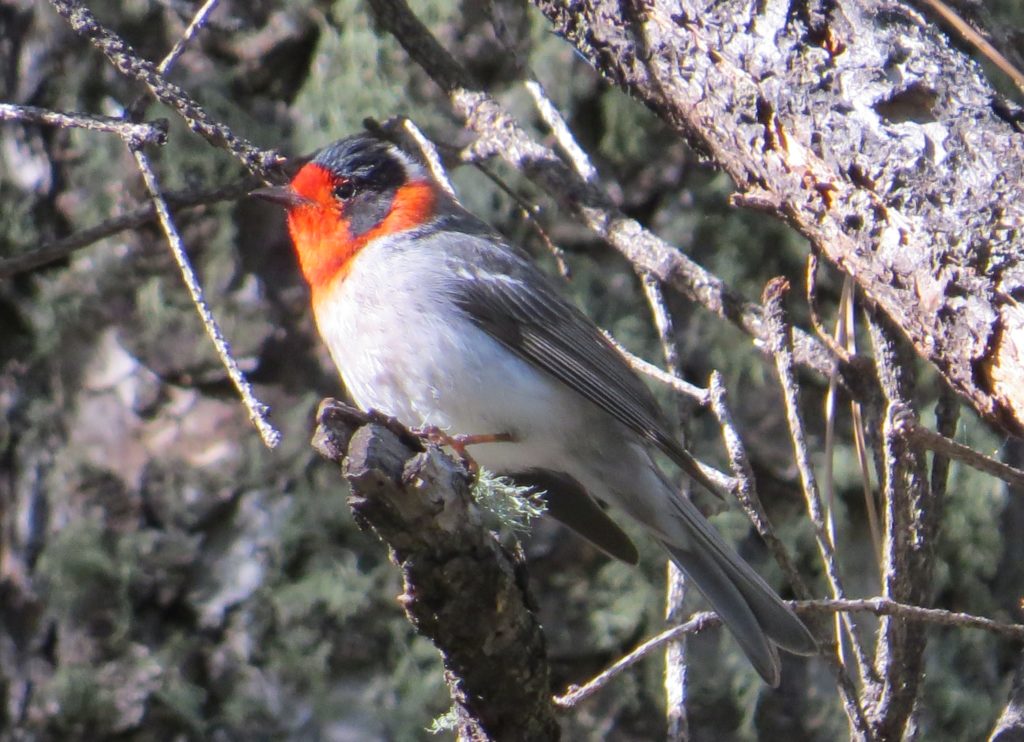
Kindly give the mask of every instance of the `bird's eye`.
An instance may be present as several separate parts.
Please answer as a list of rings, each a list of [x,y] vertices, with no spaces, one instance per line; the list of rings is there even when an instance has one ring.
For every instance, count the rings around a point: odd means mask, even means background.
[[[356,185],[350,180],[344,180],[336,185],[333,190],[333,194],[338,200],[346,201],[352,198],[356,192]]]

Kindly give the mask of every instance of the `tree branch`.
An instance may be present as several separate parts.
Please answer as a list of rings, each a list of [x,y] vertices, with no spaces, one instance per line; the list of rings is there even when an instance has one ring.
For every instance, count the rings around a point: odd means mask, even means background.
[[[923,454],[900,435],[899,419],[908,407],[914,385],[914,371],[908,348],[901,346],[888,318],[876,309],[869,313],[869,326],[881,383],[888,402],[883,427],[883,467],[881,476],[885,515],[883,554],[883,595],[895,601],[924,605],[931,601],[931,569],[937,525],[937,500],[931,493]],[[876,734],[882,739],[901,738],[914,705],[923,672],[924,634],[910,631],[904,622],[884,619],[879,628],[874,668],[881,682],[876,691],[871,715]]]
[[[0,260],[0,281],[56,262],[103,239],[124,231],[138,228],[158,219],[155,205],[151,202],[63,238],[53,241],[33,250],[26,250],[11,257]],[[208,189],[166,192],[164,199],[172,213],[182,209],[209,205],[218,202],[236,200],[260,185],[260,179],[249,176],[238,182]]]
[[[1009,641],[1024,643],[1024,624],[1008,624],[973,615],[903,604],[884,597],[865,599],[798,601],[789,603],[799,615],[869,613],[880,616],[892,616],[909,623],[929,624],[943,627],[972,629],[986,631]],[[720,625],[720,618],[714,612],[702,612],[694,615],[684,624],[671,627],[641,644],[634,650],[581,686],[572,686],[562,695],[555,698],[555,704],[564,708],[571,708],[590,697],[618,675],[669,642]]]
[[[440,650],[459,717],[460,733],[466,739],[556,740],[560,734],[554,716],[543,632],[531,610],[533,604],[522,569],[488,530],[471,495],[466,471],[435,447],[424,448],[422,442],[393,421],[355,410],[332,399],[321,403],[313,445],[325,458],[342,463],[342,473],[353,490],[348,502],[358,523],[375,531],[388,544],[392,561],[403,571],[404,591],[399,599],[411,623]]]
[[[813,3],[677,0],[631,4],[610,0],[534,0],[558,34],[567,39],[600,73],[636,97],[708,155],[733,178],[745,203],[753,201],[795,227],[890,316],[916,347],[985,418],[1014,432],[1024,431],[1024,315],[1011,297],[1024,286],[1019,238],[1024,219],[1024,142],[975,64],[951,47],[939,32],[902,5],[873,0],[853,0],[822,5]]]
[[[58,112],[32,106],[25,106],[6,103],[0,103],[0,121],[16,121],[29,124],[36,124],[66,128],[79,128],[97,131],[115,133],[126,139],[130,139],[149,144],[163,145],[166,141],[169,122],[165,119],[158,119],[151,122],[136,123],[113,117],[90,114]]]
[[[269,408],[257,399],[251,386],[232,355],[227,341],[206,300],[200,283],[191,266],[181,238],[175,225],[166,201],[163,196],[157,177],[139,143],[129,143],[129,147],[136,160],[157,215],[190,296],[219,357],[249,414],[250,419],[268,448],[275,448],[279,443],[282,435],[268,421]]]
[[[814,527],[815,536],[827,579],[835,600],[844,600],[846,596],[833,544],[827,532],[824,510],[810,458],[798,401],[799,394],[795,377],[791,329],[786,321],[782,301],[789,283],[779,277],[769,282],[763,293],[769,350],[774,356],[785,405],[787,421],[794,450],[794,456],[800,476],[808,515]],[[851,724],[858,734],[866,738],[874,736],[867,727],[861,706],[840,656],[828,655],[836,670],[845,708]],[[871,680],[868,674],[869,660],[860,641],[855,623],[850,615],[844,614],[845,637],[852,648],[862,686],[868,686]]]
[[[178,113],[190,128],[213,146],[230,152],[253,173],[265,177],[269,171],[283,163],[285,159],[274,150],[262,150],[234,133],[230,128],[212,118],[204,109],[181,88],[166,80],[153,63],[138,56],[122,38],[102,25],[87,7],[77,0],[49,0],[57,12],[66,19],[73,30],[102,52],[121,73],[146,85],[157,100]]]

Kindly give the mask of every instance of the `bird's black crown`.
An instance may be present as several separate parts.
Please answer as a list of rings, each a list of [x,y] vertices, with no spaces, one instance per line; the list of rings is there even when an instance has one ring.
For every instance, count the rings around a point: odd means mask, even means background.
[[[390,191],[399,187],[407,180],[407,172],[402,160],[394,149],[394,145],[368,134],[358,134],[337,141],[320,151],[313,160],[314,163],[328,170],[337,177],[353,181],[361,190]]]

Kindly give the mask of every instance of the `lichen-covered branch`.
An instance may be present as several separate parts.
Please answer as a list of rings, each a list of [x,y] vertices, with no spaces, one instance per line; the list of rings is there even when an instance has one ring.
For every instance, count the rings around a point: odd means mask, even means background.
[[[927,474],[925,456],[902,435],[897,420],[909,404],[914,386],[913,364],[908,357],[909,349],[899,343],[895,331],[886,317],[874,312],[868,319],[881,382],[888,401],[883,432],[883,459],[882,484],[884,508],[883,595],[895,601],[927,606],[931,601],[932,560],[937,526],[938,502],[931,491]],[[880,625],[874,666],[879,680],[871,710],[872,724],[879,739],[901,739],[915,702],[923,672],[924,634],[901,621],[887,618]]]
[[[0,122],[15,121],[30,124],[37,124],[65,128],[78,128],[119,134],[122,138],[135,140],[144,143],[161,145],[167,142],[168,122],[165,118],[151,122],[136,123],[113,117],[100,115],[52,111],[32,106],[24,106],[0,102]]]
[[[109,59],[119,72],[146,85],[155,98],[179,114],[193,131],[200,135],[213,146],[224,149],[236,157],[254,174],[264,175],[284,161],[281,155],[273,150],[262,150],[238,135],[227,126],[217,121],[185,91],[165,78],[153,63],[138,56],[120,36],[102,25],[89,8],[76,0],[51,0],[51,4],[77,34],[87,39]]]
[[[432,640],[442,654],[451,693],[459,712],[460,735],[468,739],[557,740],[559,732],[554,716],[543,633],[529,606],[533,603],[518,565],[485,526],[469,491],[469,479],[463,469],[433,446],[424,451],[419,440],[390,421],[368,415],[331,399],[321,405],[314,445],[326,458],[343,463],[343,474],[353,488],[349,502],[356,520],[370,527],[388,544],[393,562],[403,571],[404,591],[399,600],[418,631]]]
[[[799,472],[808,515],[814,527],[819,552],[834,600],[845,600],[846,595],[834,546],[828,535],[824,515],[824,510],[810,458],[804,426],[798,403],[799,392],[795,375],[792,346],[792,331],[785,317],[782,300],[788,290],[788,282],[780,277],[769,282],[764,291],[765,320],[769,349],[774,356],[786,409],[786,415],[796,463]],[[873,739],[866,725],[862,706],[848,677],[845,666],[838,655],[828,658],[834,662],[845,707],[854,733],[865,739]],[[844,636],[851,645],[862,686],[869,686],[870,679],[867,673],[868,659],[859,638],[856,625],[849,614],[843,616]]]
[[[984,417],[1013,431],[1024,431],[1024,315],[1013,298],[1024,286],[1024,269],[1019,244],[1024,226],[1024,146],[1012,106],[991,89],[978,66],[950,45],[940,31],[904,5],[865,0],[821,4],[807,0],[653,2],[633,5],[607,0],[534,0],[552,24],[600,73],[638,98],[715,160],[734,180],[741,196],[791,223],[839,268],[850,274],[944,376]]]

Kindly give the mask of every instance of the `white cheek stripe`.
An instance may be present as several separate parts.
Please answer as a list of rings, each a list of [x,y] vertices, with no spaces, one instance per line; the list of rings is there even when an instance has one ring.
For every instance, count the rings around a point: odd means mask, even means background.
[[[395,145],[389,144],[389,153],[402,165],[405,175],[407,181],[418,180],[422,180],[426,174],[421,164]]]

